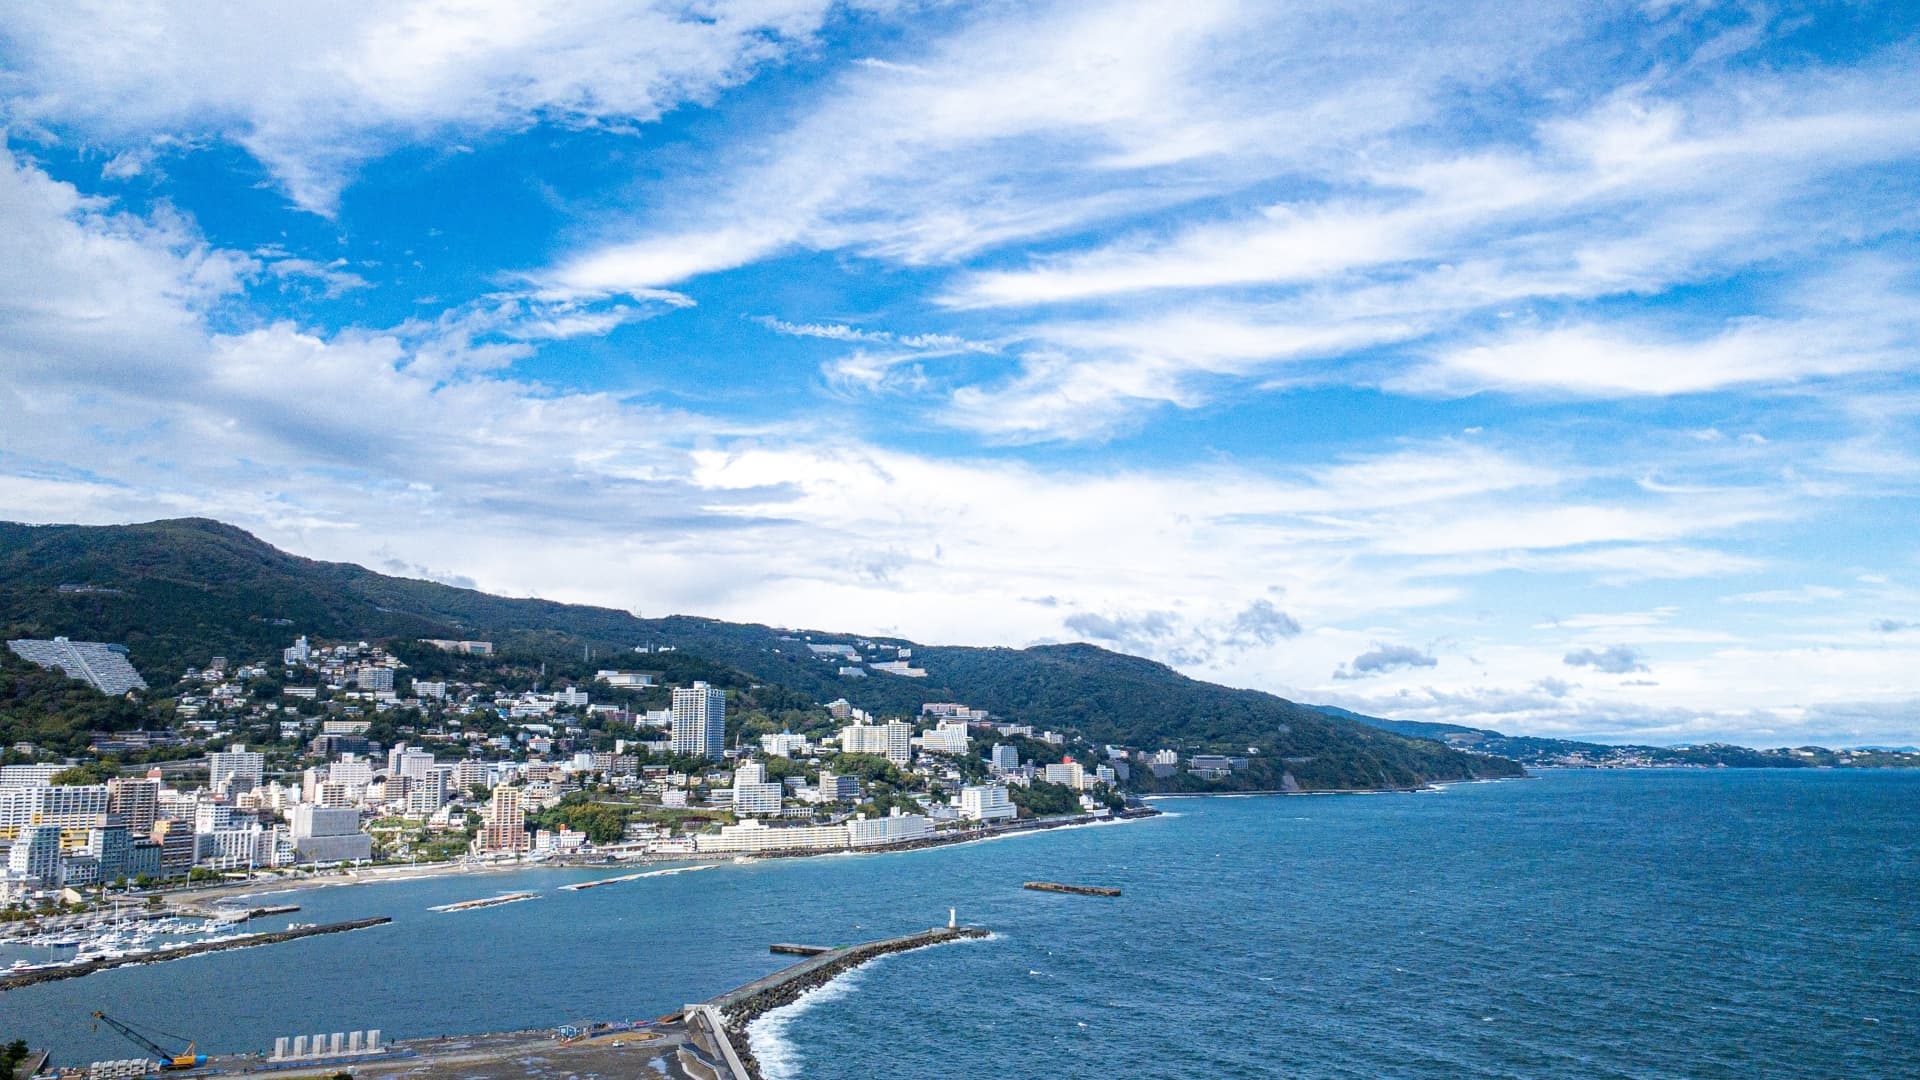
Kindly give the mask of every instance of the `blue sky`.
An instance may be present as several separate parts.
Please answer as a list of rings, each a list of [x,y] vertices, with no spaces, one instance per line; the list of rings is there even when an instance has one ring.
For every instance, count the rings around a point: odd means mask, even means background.
[[[0,512],[20,520],[106,522],[211,514],[298,552],[522,595],[967,643],[1093,640],[1222,681],[1394,716],[1611,740],[1920,743],[1920,559],[1917,555],[1920,100],[1915,19],[1901,5],[867,4],[766,0],[754,4],[338,4],[294,16],[243,5],[118,5],[9,13],[0,44]]]

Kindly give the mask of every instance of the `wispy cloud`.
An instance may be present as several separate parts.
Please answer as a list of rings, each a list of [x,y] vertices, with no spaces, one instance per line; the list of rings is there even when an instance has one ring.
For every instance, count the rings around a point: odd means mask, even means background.
[[[1651,671],[1637,649],[1627,646],[1616,645],[1603,650],[1583,649],[1568,653],[1562,660],[1566,665],[1576,667],[1588,667],[1600,672],[1610,674],[1624,674]]]
[[[1333,671],[1333,678],[1341,680],[1361,679],[1403,669],[1433,668],[1439,664],[1438,658],[1424,650],[1410,646],[1375,643],[1375,647],[1353,658],[1351,662]]]

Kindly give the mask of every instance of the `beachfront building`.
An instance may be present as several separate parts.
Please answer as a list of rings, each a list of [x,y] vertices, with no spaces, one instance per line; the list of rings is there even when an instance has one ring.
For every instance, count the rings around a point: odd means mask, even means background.
[[[932,834],[931,822],[926,816],[917,814],[904,814],[896,807],[888,816],[876,818],[857,817],[846,822],[849,847],[858,848],[894,844],[929,838]]]
[[[485,823],[474,842],[476,852],[500,852],[517,853],[525,851],[528,846],[522,788],[502,785],[493,789],[485,815]]]
[[[696,681],[691,687],[674,688],[672,695],[671,748],[674,754],[702,757],[711,760],[720,760],[724,754],[725,710],[725,692],[702,681]]]
[[[370,859],[372,854],[372,838],[360,830],[360,812],[350,808],[329,808],[310,803],[294,805],[290,818],[295,857],[297,862],[339,862]]]
[[[735,825],[723,826],[717,834],[703,834],[694,838],[697,851],[701,853],[716,852],[750,853],[755,852],[813,850],[823,851],[842,850],[850,845],[847,825],[805,825],[771,826],[755,818]]]
[[[1047,783],[1064,785],[1077,790],[1082,790],[1089,786],[1084,767],[1068,758],[1064,763],[1050,764],[1045,767],[1043,778]]]
[[[1011,820],[1017,816],[1017,809],[1011,801],[1006,787],[997,784],[962,787],[960,794],[959,814],[964,820],[990,822],[1000,820]]]

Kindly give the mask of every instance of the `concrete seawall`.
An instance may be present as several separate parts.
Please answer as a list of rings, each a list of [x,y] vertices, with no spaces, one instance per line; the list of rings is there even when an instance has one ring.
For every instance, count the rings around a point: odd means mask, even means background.
[[[739,1080],[761,1080],[761,1073],[749,1047],[746,1031],[749,1024],[763,1014],[797,1000],[801,995],[862,964],[881,956],[951,941],[989,936],[989,931],[974,927],[940,927],[907,935],[835,949],[814,956],[696,1006],[687,1007],[688,1021],[709,1024],[715,1015],[723,1020],[716,1033],[727,1045],[721,1049],[731,1065],[742,1074]]]

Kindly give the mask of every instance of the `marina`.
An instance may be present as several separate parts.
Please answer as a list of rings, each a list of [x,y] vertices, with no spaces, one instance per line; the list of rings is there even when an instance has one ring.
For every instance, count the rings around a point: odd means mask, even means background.
[[[142,947],[135,941],[127,942],[125,949],[108,943],[114,938],[97,939],[94,947],[78,953],[72,960],[38,965],[17,963],[0,977],[0,991],[52,981],[74,978],[125,965],[156,963],[200,954],[279,943],[312,936],[339,933],[388,923],[392,920],[384,915],[324,925],[292,924],[282,931],[217,935],[179,945],[160,947]]]

